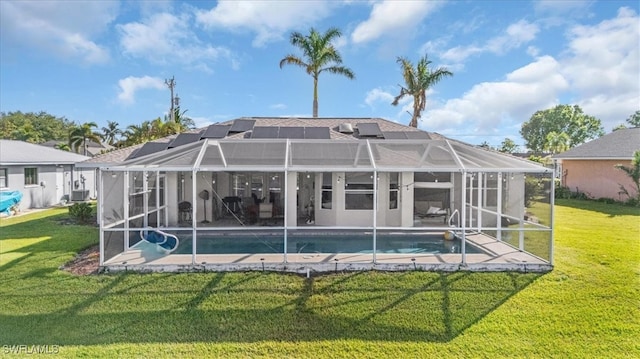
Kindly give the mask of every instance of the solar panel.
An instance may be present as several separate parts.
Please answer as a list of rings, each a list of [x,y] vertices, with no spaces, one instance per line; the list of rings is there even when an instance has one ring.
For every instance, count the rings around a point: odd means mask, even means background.
[[[180,146],[198,141],[201,139],[201,133],[180,133],[174,140],[169,143],[168,148],[174,148]]]
[[[131,154],[127,159],[127,160],[140,157],[165,150],[168,148],[168,142],[147,142],[137,151]]]
[[[386,139],[406,139],[408,138],[405,132],[403,131],[387,131],[383,132],[383,137]]]
[[[231,127],[230,125],[210,125],[205,131],[203,135],[202,134],[202,138],[211,138],[218,139],[226,137]]]
[[[303,127],[280,127],[279,132],[278,138],[297,139],[304,139],[305,132],[305,128]]]
[[[330,131],[328,127],[304,127],[304,138],[307,139],[330,139]]]
[[[405,133],[408,139],[431,139],[428,133],[423,131],[406,131]]]
[[[234,120],[233,124],[230,129],[228,133],[234,133],[245,132],[252,129],[254,127],[255,121],[256,120],[236,119],[238,120]]]
[[[377,123],[358,123],[357,126],[359,133],[360,137],[382,137],[382,133]]]
[[[252,133],[251,138],[258,139],[258,138],[271,139],[278,138],[279,128],[280,127],[266,126],[256,126],[255,128],[254,126]]]

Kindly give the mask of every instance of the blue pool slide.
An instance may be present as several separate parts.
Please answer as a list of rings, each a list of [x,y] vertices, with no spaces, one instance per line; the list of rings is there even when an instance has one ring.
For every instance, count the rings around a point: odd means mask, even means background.
[[[157,229],[149,228],[140,231],[140,238],[150,243],[155,244],[163,251],[168,254],[172,252],[178,247],[179,241],[176,235],[163,232]]]

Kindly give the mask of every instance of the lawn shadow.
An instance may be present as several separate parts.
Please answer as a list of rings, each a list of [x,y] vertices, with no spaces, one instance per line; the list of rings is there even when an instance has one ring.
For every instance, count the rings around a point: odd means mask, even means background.
[[[408,274],[408,279],[398,280],[399,273],[350,273],[295,279],[301,281],[299,288],[266,288],[253,280],[265,280],[264,276],[287,276],[283,274],[251,272],[239,274],[209,273],[210,279],[203,283],[199,290],[167,291],[161,298],[174,304],[170,310],[153,310],[152,300],[134,286],[122,281],[128,276],[146,276],[139,274],[122,274],[112,278],[93,294],[79,296],[75,303],[55,312],[25,315],[0,313],[0,341],[9,344],[93,345],[119,343],[203,342],[237,342],[342,340],[449,342],[543,275],[538,273],[475,273],[469,272],[433,273],[416,271]],[[129,308],[112,309],[109,304],[123,297],[132,299]],[[153,287],[161,291],[169,276],[154,277]],[[233,283],[221,282],[229,275],[237,277]],[[189,281],[189,274],[181,274],[180,280]]]

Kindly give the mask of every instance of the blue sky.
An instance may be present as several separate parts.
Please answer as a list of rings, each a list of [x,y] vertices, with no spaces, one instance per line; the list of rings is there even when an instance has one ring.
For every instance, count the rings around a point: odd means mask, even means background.
[[[0,1],[0,111],[46,112],[78,123],[95,122],[100,128],[115,120],[122,128],[166,115],[170,105],[170,94],[164,80],[174,77],[182,108],[200,126],[245,116],[310,116],[312,112],[312,79],[300,68],[289,66],[279,69],[279,62],[287,53],[300,54],[288,41],[291,31],[307,33],[310,27],[323,31],[332,26],[340,28],[344,35],[336,42],[345,64],[355,72],[356,80],[324,73],[319,80],[319,116],[324,117],[381,117],[407,125],[411,106],[410,98],[395,107],[390,104],[403,80],[396,58],[401,55],[415,61],[426,52],[436,68],[443,65],[455,74],[432,87],[419,127],[474,144],[485,141],[497,147],[507,136],[523,146],[518,129],[534,112],[562,104],[578,104],[588,114],[599,118],[608,132],[640,108],[640,6],[638,1],[252,1],[241,2],[187,1]]]

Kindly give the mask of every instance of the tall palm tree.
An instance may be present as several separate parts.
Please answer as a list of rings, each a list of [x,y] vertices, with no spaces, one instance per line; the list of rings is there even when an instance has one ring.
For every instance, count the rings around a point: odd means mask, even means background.
[[[322,34],[311,28],[309,35],[304,35],[298,32],[293,32],[290,37],[290,41],[292,45],[301,49],[303,53],[302,57],[291,54],[285,56],[280,62],[280,69],[286,64],[295,65],[303,68],[307,73],[313,77],[313,118],[318,117],[318,79],[320,74],[325,71],[331,73],[345,76],[350,79],[356,78],[353,71],[347,67],[341,66],[342,62],[342,57],[338,51],[330,41],[342,35],[339,29],[332,27]]]
[[[97,128],[97,124],[94,122],[89,122],[76,127],[71,130],[69,136],[69,146],[78,154],[78,149],[81,145],[83,148],[83,153],[86,157],[87,153],[87,148],[86,143],[88,139],[97,143],[101,143],[101,138],[99,133],[93,131],[93,128]]]
[[[102,127],[102,133],[101,138],[102,136],[103,141],[105,141],[110,145],[114,145],[115,142],[116,144],[116,137],[123,133],[122,132],[119,128],[118,129],[119,125],[117,122],[113,121],[108,121],[108,123],[106,127]]]
[[[441,67],[434,70],[429,68],[430,62],[425,54],[418,62],[415,68],[410,60],[404,57],[398,57],[397,62],[401,64],[405,86],[401,86],[400,94],[394,98],[392,105],[397,106],[399,102],[404,96],[409,95],[413,97],[413,111],[411,120],[409,126],[413,127],[417,127],[419,119],[426,105],[426,93],[429,88],[437,83],[444,77],[454,75],[448,69]]]

